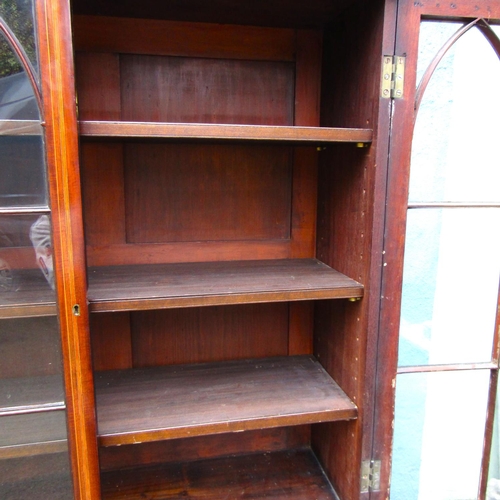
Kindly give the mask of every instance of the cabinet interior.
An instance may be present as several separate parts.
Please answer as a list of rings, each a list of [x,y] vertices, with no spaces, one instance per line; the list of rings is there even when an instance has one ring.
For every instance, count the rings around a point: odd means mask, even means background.
[[[365,355],[374,172],[374,129],[383,14],[383,2],[251,2],[145,2],[73,2],[73,28],[80,136],[80,161],[96,393],[103,494],[106,499],[160,490],[169,499],[182,491],[205,491],[203,498],[221,498],[241,487],[258,496],[270,495],[273,481],[288,495],[282,498],[323,498],[351,498],[359,488]]]

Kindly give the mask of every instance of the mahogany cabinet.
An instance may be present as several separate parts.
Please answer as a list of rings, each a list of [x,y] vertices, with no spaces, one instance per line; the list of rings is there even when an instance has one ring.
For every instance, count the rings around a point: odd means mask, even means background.
[[[50,210],[37,205],[0,209],[1,218],[51,214],[56,296],[45,302],[46,284],[32,285],[20,304],[0,291],[1,318],[54,317],[58,311],[65,387],[65,402],[73,491],[60,498],[96,499],[169,498],[246,498],[349,499],[378,498],[370,464],[374,447],[389,461],[393,399],[390,376],[396,357],[394,345],[385,337],[379,342],[388,161],[392,100],[381,91],[383,55],[394,55],[397,0],[182,1],[34,0],[38,51],[36,79],[44,133]],[[33,132],[12,132],[18,126],[36,125],[33,119],[11,117],[3,122],[6,136],[32,137]],[[40,281],[40,270],[27,255],[18,268]],[[56,455],[51,447],[40,453],[46,470]],[[0,375],[15,383],[22,375]],[[389,464],[382,470],[385,492]],[[29,446],[21,453],[31,460]]]

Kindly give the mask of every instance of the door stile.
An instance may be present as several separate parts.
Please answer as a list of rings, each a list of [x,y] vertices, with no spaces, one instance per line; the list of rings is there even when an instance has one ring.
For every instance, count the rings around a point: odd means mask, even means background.
[[[53,248],[57,258],[55,262],[55,273],[57,284],[66,394],[69,446],[72,466],[74,495],[75,500],[91,500],[100,498],[99,472],[96,433],[96,420],[86,294],[86,277],[78,154],[78,144],[71,36],[69,2],[62,1],[39,0],[36,4],[42,91],[46,133],[46,146],[50,197],[52,201]]]

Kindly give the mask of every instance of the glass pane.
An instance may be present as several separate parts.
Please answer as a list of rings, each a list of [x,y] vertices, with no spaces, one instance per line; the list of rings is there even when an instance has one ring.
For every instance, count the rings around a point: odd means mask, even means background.
[[[417,86],[420,81],[425,71],[440,49],[463,25],[463,23],[451,22],[439,22],[433,21],[429,22],[425,21],[420,24],[420,28],[417,67]]]
[[[66,453],[54,453],[50,454],[38,455],[0,460],[0,477],[3,481],[0,485],[0,498],[7,500],[73,500],[70,478],[68,457]]]
[[[475,500],[478,492],[484,435],[489,381],[489,370],[406,374],[398,375],[396,387],[396,405],[391,489],[391,500]]]
[[[24,215],[22,216],[0,216],[0,310],[15,307],[30,306],[34,308],[39,305],[55,302],[54,283],[50,228],[50,218],[46,215]],[[45,308],[42,313],[48,313]]]
[[[500,96],[498,92],[500,85],[500,62],[487,39],[474,27],[457,41],[440,63],[433,75],[422,100],[414,132],[410,180],[410,202],[441,201],[500,202],[500,169],[497,146],[500,133]],[[427,36],[435,36],[441,41],[442,23],[424,23]],[[426,45],[422,40],[421,47]],[[477,82],[481,82],[479,89]]]
[[[10,62],[0,69],[0,208],[38,207],[47,205],[47,193],[44,145],[39,111],[32,85],[25,72],[17,62],[16,57],[0,34],[0,57],[0,63],[8,58]]]
[[[423,209],[409,210],[408,214],[403,281],[403,291],[400,336],[399,364],[407,366],[415,365],[491,361],[500,271],[500,208],[449,208],[444,209]]]
[[[22,46],[33,66],[37,69],[37,52],[34,25],[34,12],[32,0],[3,0],[0,3],[0,15],[4,20],[15,35]],[[2,70],[6,64],[9,64],[9,60],[0,49],[0,76],[2,76]]]

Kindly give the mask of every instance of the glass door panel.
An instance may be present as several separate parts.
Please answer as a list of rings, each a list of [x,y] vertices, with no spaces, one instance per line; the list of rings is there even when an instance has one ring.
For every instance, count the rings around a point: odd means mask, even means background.
[[[48,200],[45,154],[38,85],[36,48],[33,26],[33,4],[27,0],[10,0],[0,3],[0,202],[0,497],[11,500],[40,499],[72,499],[73,495],[67,438],[66,411],[62,368],[61,341],[57,315],[53,263],[50,210]]]
[[[491,359],[497,309],[497,297],[500,269],[500,208],[423,208],[408,211],[407,223],[399,351],[399,366],[489,362]]]
[[[399,338],[398,373],[396,379],[396,405],[391,487],[391,500],[472,500],[484,497],[484,453],[491,421],[488,410],[492,403],[491,381],[496,379],[498,364],[496,352],[500,266],[500,164],[497,147],[500,130],[500,79],[499,40],[492,44],[485,35],[491,36],[491,29],[485,20],[471,19],[461,22],[446,22],[434,20],[421,20],[416,68],[417,81],[412,108],[415,116],[406,116],[410,127],[414,124],[410,158]],[[497,25],[492,31],[499,33]],[[406,60],[412,62],[411,53]]]
[[[391,500],[476,500],[479,483],[489,384],[489,370],[484,370],[470,371],[399,374],[397,380],[396,407],[391,488]]]

